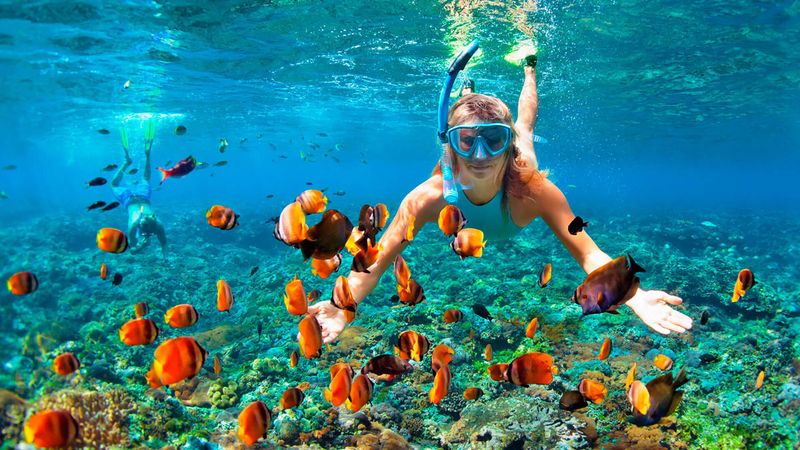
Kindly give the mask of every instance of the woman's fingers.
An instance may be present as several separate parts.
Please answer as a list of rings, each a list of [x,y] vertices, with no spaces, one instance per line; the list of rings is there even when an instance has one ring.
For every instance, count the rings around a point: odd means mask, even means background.
[[[685,330],[691,329],[693,321],[690,317],[678,311],[673,311],[670,316],[670,321],[675,324],[681,327]]]
[[[671,331],[666,328],[665,328],[657,323],[649,323],[648,325],[654,330],[659,333],[664,335],[668,335]]]
[[[683,302],[681,298],[676,296],[664,293],[663,293],[661,297],[662,300],[671,305],[679,305]]]
[[[667,329],[675,332],[682,333],[686,331],[686,329],[677,324],[672,322],[668,319],[665,320],[660,324],[664,326],[663,327]]]

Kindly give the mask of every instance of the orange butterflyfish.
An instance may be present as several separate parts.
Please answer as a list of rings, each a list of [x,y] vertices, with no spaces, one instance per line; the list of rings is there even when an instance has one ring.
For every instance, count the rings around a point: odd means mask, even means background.
[[[487,344],[485,348],[484,357],[485,361],[489,362],[490,361],[492,360],[492,349],[491,344]]]
[[[305,291],[301,280],[296,275],[295,278],[285,286],[285,293],[283,298],[285,306],[288,312],[293,315],[302,315],[307,313],[308,309],[308,305]]]
[[[367,249],[360,249],[358,253],[353,257],[351,269],[356,272],[366,273],[370,273],[369,268],[370,267],[377,262],[381,250],[382,252],[382,245],[380,244],[373,246],[372,243],[373,239],[367,239]]]
[[[631,383],[630,389],[627,390],[627,397],[632,407],[632,411],[635,411],[642,415],[646,415],[651,405],[649,391],[644,383],[638,380],[636,380]]]
[[[299,405],[303,400],[305,396],[304,392],[300,389],[296,387],[292,387],[285,390],[281,397],[280,402],[281,408],[285,410],[293,408]]]
[[[349,285],[349,282],[347,277],[340,275],[335,282],[333,294],[331,302],[338,308],[352,312],[355,312],[358,304],[356,303]]]
[[[463,394],[464,399],[468,401],[475,400],[479,399],[483,394],[483,393],[482,389],[474,387],[470,387],[465,390]]]
[[[214,357],[213,364],[213,368],[214,372],[216,375],[220,375],[222,370],[221,361],[219,354],[215,354]]]
[[[429,398],[432,404],[437,404],[445,397],[449,390],[452,375],[448,365],[445,365],[437,370],[432,388],[429,392]]]
[[[273,233],[274,237],[288,245],[297,246],[305,239],[308,229],[305,215],[299,202],[296,201],[286,206],[282,211]]]
[[[520,356],[515,359],[508,365],[503,379],[516,385],[525,386],[532,384],[539,384],[543,385],[550,384],[557,369],[554,370],[553,358],[549,355],[544,353],[532,352]]]
[[[296,367],[299,361],[299,356],[296,350],[293,350],[290,356],[290,367],[292,368]]]
[[[526,337],[531,338],[534,336],[538,328],[538,318],[534,317],[529,323],[526,328]]]
[[[149,307],[147,303],[145,302],[140,302],[135,305],[134,306],[135,317],[138,319],[143,317],[149,313]]]
[[[183,328],[191,326],[197,322],[199,315],[196,309],[191,304],[181,304],[173,307],[166,311],[164,318],[165,322],[174,328]]]
[[[369,402],[373,391],[373,383],[367,375],[363,374],[360,374],[352,380],[349,396],[345,403],[347,408],[353,412],[357,412],[365,405]]]
[[[453,205],[446,205],[440,212],[438,218],[438,226],[443,233],[448,236],[455,236],[464,227],[467,222],[461,210],[457,207]]]
[[[438,344],[434,349],[432,353],[431,362],[431,368],[433,373],[435,373],[443,366],[448,365],[452,361],[454,353],[454,349],[444,344]]]
[[[412,359],[416,361],[420,361],[430,348],[430,342],[426,337],[412,330],[408,330],[403,332],[398,336],[398,340],[395,346],[395,353],[401,358],[407,360]]]
[[[731,299],[732,302],[737,302],[752,286],[756,284],[753,273],[750,269],[745,268],[740,271],[738,275],[737,280],[735,284],[734,291],[733,295]]]
[[[184,336],[167,340],[158,346],[154,354],[154,359],[150,371],[147,372],[146,377],[151,387],[156,388],[166,385],[170,385],[195,376],[199,373],[209,353],[193,338]]]
[[[106,252],[113,253],[123,253],[128,247],[128,240],[125,234],[120,230],[113,228],[103,228],[98,231],[96,238],[98,248]]]
[[[53,363],[53,370],[59,375],[65,376],[74,372],[78,370],[80,366],[80,363],[74,354],[67,352],[63,353],[56,357]]]
[[[400,242],[409,242],[413,241],[414,237],[415,223],[415,216],[410,215],[408,220],[406,229],[403,240]]]
[[[298,340],[300,349],[304,356],[309,359],[320,357],[323,340],[322,339],[321,328],[315,316],[311,315],[306,315],[300,322],[298,326],[299,332],[299,336]]]
[[[539,275],[538,284],[540,288],[544,288],[550,282],[552,274],[552,263],[547,263],[541,271]]]
[[[271,422],[271,413],[264,403],[260,401],[254,401],[243,410],[238,417],[238,427],[237,436],[244,444],[250,446],[254,444],[266,434]]]
[[[397,298],[393,297],[393,299],[409,306],[414,306],[424,301],[425,299],[424,291],[420,284],[415,279],[409,279],[407,288],[399,284],[397,286]]]
[[[411,273],[409,268],[406,262],[402,256],[398,254],[394,261],[394,273],[398,286],[400,286],[404,289],[408,289]]]
[[[25,422],[24,431],[25,440],[38,448],[56,448],[65,447],[69,445],[75,440],[79,433],[79,424],[69,411],[65,410],[51,410],[47,409],[34,414]]]
[[[606,337],[603,342],[600,349],[598,356],[598,360],[603,360],[607,359],[610,354],[612,350],[612,342],[610,338]]]
[[[332,258],[323,260],[312,258],[311,266],[312,268],[312,275],[325,279],[333,272],[338,271],[342,260],[341,254],[337,254]]]
[[[238,221],[239,215],[234,213],[234,211],[230,208],[219,205],[213,205],[206,213],[206,218],[209,225],[224,230],[231,230],[239,224]]]
[[[758,375],[756,381],[755,387],[756,389],[760,389],[762,387],[765,376],[765,374],[764,370],[761,370]]]
[[[295,200],[300,203],[302,209],[305,214],[312,214],[324,212],[329,199],[319,190],[313,189],[308,189],[301,193]]]
[[[458,309],[449,309],[444,312],[444,322],[449,324],[457,322],[461,320],[463,316],[462,310]]]
[[[636,372],[637,364],[638,363],[634,362],[631,367],[627,375],[625,383],[625,389],[627,393],[628,391],[635,380],[635,376]]]
[[[108,276],[108,268],[106,264],[104,263],[102,263],[100,269],[100,277],[102,280],[106,280]]]
[[[378,203],[378,204],[374,206],[374,222],[375,226],[379,229],[383,229],[385,226],[390,216],[390,213],[386,204],[382,203]]]
[[[588,400],[593,402],[596,404],[600,404],[606,396],[608,392],[606,387],[602,383],[589,379],[585,379],[580,382],[578,390]]]
[[[329,387],[324,390],[324,396],[327,401],[331,402],[333,406],[339,406],[345,403],[350,394],[352,379],[354,373],[352,367],[345,363],[337,363],[332,366],[330,370],[331,376],[331,381]]]
[[[35,291],[38,287],[38,279],[32,272],[16,272],[7,281],[7,289],[14,295],[19,296],[29,294]]]
[[[351,255],[355,256],[361,249],[357,243],[364,237],[364,232],[357,227],[354,227],[351,232],[345,244],[345,247]]]
[[[671,369],[673,365],[673,360],[669,357],[663,354],[658,354],[654,359],[654,365],[660,369],[666,371]]]
[[[462,260],[466,257],[470,256],[480,258],[487,241],[483,240],[484,236],[483,231],[473,228],[465,228],[458,232],[458,233],[450,245],[453,250]]]
[[[233,304],[234,300],[229,284],[224,280],[217,280],[217,307],[218,311],[223,312],[229,312]]]
[[[159,334],[159,330],[156,326],[154,321],[150,319],[139,318],[131,320],[123,324],[119,331],[119,335],[120,339],[125,345],[130,346],[148,345],[155,341]]]

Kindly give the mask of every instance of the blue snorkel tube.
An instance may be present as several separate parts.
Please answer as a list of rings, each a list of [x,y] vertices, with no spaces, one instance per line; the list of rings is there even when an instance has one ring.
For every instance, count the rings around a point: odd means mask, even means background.
[[[474,40],[461,51],[451,64],[447,71],[447,75],[444,81],[439,100],[438,130],[437,134],[441,144],[444,145],[448,142],[447,135],[448,125],[447,121],[449,109],[449,101],[451,92],[458,73],[465,68],[467,63],[479,48],[478,40]],[[449,154],[444,150],[441,159],[441,167],[443,179],[443,195],[446,201],[452,204],[457,202],[458,194],[453,176],[452,165]]]

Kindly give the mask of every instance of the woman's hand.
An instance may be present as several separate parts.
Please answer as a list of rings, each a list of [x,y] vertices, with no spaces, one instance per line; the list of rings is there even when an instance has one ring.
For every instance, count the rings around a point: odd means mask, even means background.
[[[335,340],[342,332],[346,325],[346,319],[344,315],[344,311],[332,304],[330,300],[324,300],[308,307],[308,313],[314,315],[320,325],[322,331],[322,335],[324,343],[329,343]]]
[[[668,305],[678,305],[682,304],[682,299],[676,296],[670,295],[662,291],[658,291],[654,290],[648,291],[640,289],[626,304],[641,318],[644,323],[654,330],[662,334],[667,335],[672,331],[682,333],[692,327],[692,319],[684,314],[673,309]]]

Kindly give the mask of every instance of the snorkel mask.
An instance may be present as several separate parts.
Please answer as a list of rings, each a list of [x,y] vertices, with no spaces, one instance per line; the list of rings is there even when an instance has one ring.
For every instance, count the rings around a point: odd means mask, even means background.
[[[478,40],[474,40],[462,50],[449,67],[440,93],[439,104],[438,136],[442,145],[451,142],[451,147],[461,155],[460,150],[461,146],[452,144],[449,137],[447,120],[449,108],[449,100],[453,85],[459,72],[465,68],[469,60],[479,48]],[[441,159],[441,167],[443,179],[443,196],[448,203],[457,203],[458,195],[452,169],[452,161],[447,152],[443,151]],[[486,138],[474,139],[468,146],[469,148],[462,151],[471,156],[479,148],[483,148]],[[459,142],[464,141],[465,145],[467,141],[464,136],[458,135]],[[457,133],[459,127],[454,127]],[[474,148],[477,140],[478,147]]]
[[[480,123],[478,124],[458,125],[447,130],[447,138],[450,145],[454,152],[466,159],[486,159],[493,158],[501,154],[507,150],[513,138],[513,132],[510,126],[502,123]]]

